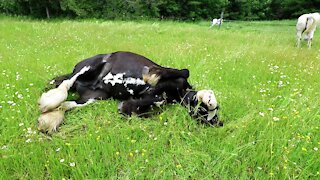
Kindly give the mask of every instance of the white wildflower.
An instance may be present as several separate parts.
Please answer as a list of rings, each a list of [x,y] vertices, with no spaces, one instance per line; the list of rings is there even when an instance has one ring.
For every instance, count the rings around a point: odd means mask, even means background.
[[[277,117],[273,117],[274,122],[275,121],[279,121],[280,119]]]
[[[69,166],[70,164],[70,167],[74,167],[76,165],[75,162],[70,162]]]

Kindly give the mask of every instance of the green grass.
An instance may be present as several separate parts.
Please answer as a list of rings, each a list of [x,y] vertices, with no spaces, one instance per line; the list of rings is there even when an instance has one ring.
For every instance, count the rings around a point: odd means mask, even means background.
[[[221,29],[209,29],[209,21],[195,24],[172,22],[137,22],[89,21],[80,22],[72,21],[36,21],[18,18],[0,17],[0,159],[0,179],[59,179],[63,178],[82,179],[117,179],[157,179],[162,178],[189,179],[232,179],[236,178],[247,179],[318,179],[320,175],[320,137],[319,129],[320,119],[319,107],[320,33],[316,31],[312,49],[307,49],[306,44],[300,49],[295,47],[295,21],[242,22],[232,21],[224,23]],[[163,106],[162,113],[151,118],[125,117],[118,114],[117,108],[118,101],[111,100],[98,102],[88,106],[75,109],[67,113],[64,122],[59,131],[50,137],[37,131],[37,120],[39,113],[36,102],[49,80],[58,75],[71,72],[74,65],[81,60],[99,53],[107,53],[120,50],[139,53],[162,65],[178,68],[188,68],[191,74],[189,81],[197,89],[213,89],[221,106],[220,115],[226,126],[219,128],[203,126],[190,118],[185,108],[178,105]]]

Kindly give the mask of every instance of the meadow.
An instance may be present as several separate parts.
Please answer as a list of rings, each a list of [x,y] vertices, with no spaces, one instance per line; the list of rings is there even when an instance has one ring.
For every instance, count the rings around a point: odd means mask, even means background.
[[[216,27],[209,30],[210,22],[189,23],[164,21],[154,22],[149,21],[135,22],[91,20],[78,21],[64,20],[44,21],[0,16],[0,25],[0,179],[188,179],[320,179],[320,114],[319,110],[320,32],[316,31],[312,48],[308,50],[305,41],[300,49],[295,47],[295,21],[262,21],[252,22],[226,21],[220,29]],[[224,127],[210,127],[200,124],[190,117],[186,109],[178,104],[162,107],[161,113],[150,118],[126,117],[117,113],[117,100],[101,101],[67,112],[64,122],[57,133],[49,136],[37,131],[37,119],[40,114],[37,105],[37,100],[50,80],[56,76],[71,72],[75,64],[85,58],[101,53],[108,53],[116,51],[130,51],[143,55],[164,66],[190,69],[189,81],[195,89],[213,89],[221,108],[219,114],[224,123]]]

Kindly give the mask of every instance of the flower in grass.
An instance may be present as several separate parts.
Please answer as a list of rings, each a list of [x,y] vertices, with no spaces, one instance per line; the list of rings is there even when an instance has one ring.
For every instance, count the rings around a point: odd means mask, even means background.
[[[56,152],[59,152],[61,149],[62,148],[58,148],[57,147]]]
[[[31,142],[31,139],[28,139],[24,142],[29,143]]]
[[[277,117],[273,117],[274,122],[275,121],[279,121],[281,119]]]
[[[318,148],[316,147],[312,148],[315,150],[313,151],[318,151]]]
[[[19,127],[23,126],[25,124],[23,123],[19,123]]]
[[[120,152],[116,152],[116,155],[120,155]]]
[[[259,115],[263,117],[266,115],[262,112],[259,112]]]
[[[60,163],[63,163],[65,160],[66,159],[60,159]]]
[[[75,167],[76,163],[75,165],[75,162],[71,162],[69,163],[70,167]]]

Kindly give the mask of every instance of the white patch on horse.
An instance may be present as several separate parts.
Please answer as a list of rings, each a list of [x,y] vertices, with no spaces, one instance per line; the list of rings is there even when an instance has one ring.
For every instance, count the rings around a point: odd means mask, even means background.
[[[217,112],[216,108],[215,110],[211,111],[213,110],[209,110],[208,112],[207,121],[211,120],[216,114]]]
[[[128,92],[132,95],[134,95],[134,91],[131,89],[127,89]]]
[[[124,81],[123,77],[125,73],[121,73],[113,75],[110,73],[108,73],[103,79],[105,84],[106,84],[110,83],[113,87],[116,84],[123,84],[124,82]]]
[[[146,84],[142,79],[129,77],[127,79],[126,77],[124,81],[125,81],[125,86],[126,88],[128,84],[139,85],[145,85]]]
[[[131,85],[135,85],[139,86],[140,85],[144,85],[146,84],[142,79],[129,77],[128,78],[124,78],[125,73],[121,73],[113,75],[110,73],[108,73],[103,79],[105,84],[111,83],[113,87],[116,84],[124,84],[125,87],[130,84]]]

